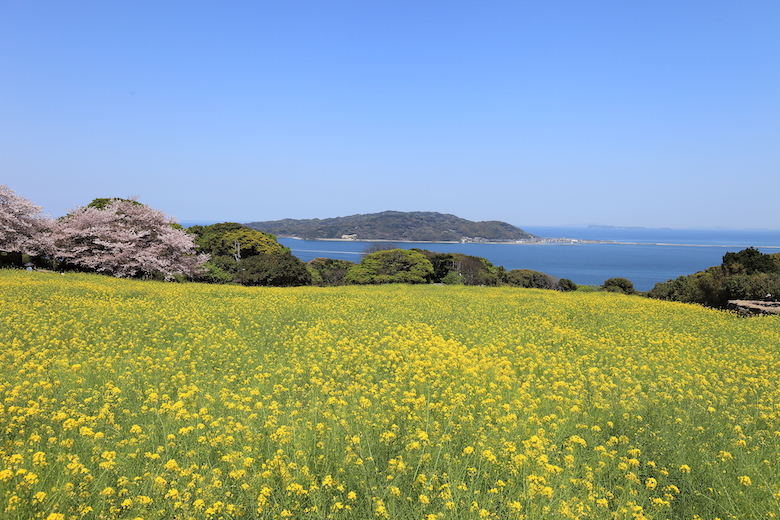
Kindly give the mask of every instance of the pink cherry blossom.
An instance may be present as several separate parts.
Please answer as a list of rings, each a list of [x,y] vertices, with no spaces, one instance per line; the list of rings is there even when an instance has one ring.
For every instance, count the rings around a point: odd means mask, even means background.
[[[205,254],[198,254],[192,237],[181,229],[174,228],[175,220],[160,211],[139,203],[134,199],[126,200],[114,199],[103,209],[92,207],[78,207],[57,221],[52,230],[55,256],[64,263],[119,277],[161,277],[167,280],[173,279],[175,275],[195,276],[201,272],[201,267],[210,257]]]
[[[49,236],[44,232],[51,226],[51,219],[41,213],[41,207],[36,205],[29,200],[17,194],[6,185],[0,185],[0,251],[22,253],[33,255],[44,253],[50,248]]]

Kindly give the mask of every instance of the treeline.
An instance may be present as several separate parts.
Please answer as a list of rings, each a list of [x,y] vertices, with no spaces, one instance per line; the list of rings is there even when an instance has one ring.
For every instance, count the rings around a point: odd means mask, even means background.
[[[209,226],[193,226],[186,230],[194,236],[200,251],[210,255],[210,260],[203,265],[205,271],[199,280],[214,283],[237,283],[245,285],[286,286],[316,285],[325,286],[364,284],[406,283],[410,284],[431,283],[454,285],[488,286],[509,285],[520,287],[573,291],[578,287],[570,280],[560,279],[532,270],[507,270],[490,262],[484,258],[457,253],[439,253],[421,249],[401,249],[392,244],[374,243],[365,248],[360,262],[356,263],[345,260],[320,258],[304,263],[296,257],[272,235],[235,223],[222,223]]]
[[[0,265],[68,271],[92,272],[119,277],[268,286],[285,286],[402,283],[434,283],[494,286],[503,284],[561,290],[575,290],[573,282],[526,270],[507,271],[491,264],[488,260],[457,253],[437,253],[420,249],[406,250],[382,244],[371,246],[358,264],[347,261],[319,258],[305,264],[277,241],[274,235],[236,223],[223,223],[206,226],[194,226],[185,230],[170,217],[132,198],[99,198],[84,206],[78,206],[62,217],[54,219],[42,214],[41,208],[4,185],[0,185]]]
[[[681,276],[676,279],[657,284],[646,294],[650,297],[665,300],[700,304],[711,307],[725,309],[729,300],[752,300],[775,299],[780,295],[780,253],[766,254],[752,247],[738,252],[729,252],[724,255],[721,264],[690,275]]]
[[[509,285],[519,287],[548,289],[568,291],[577,289],[576,284],[569,280],[556,278],[540,272],[529,270],[507,270],[500,266],[494,266],[488,259],[457,253],[439,253],[421,249],[401,249],[392,245],[374,244],[365,251],[362,260],[357,264],[344,260],[337,260],[321,258],[315,259],[307,264],[312,273],[313,283],[320,285],[405,283],[417,284],[428,283],[451,285],[488,286]]]
[[[421,249],[402,250],[391,244],[374,244],[365,251],[360,262],[320,258],[304,263],[278,242],[274,235],[236,223],[222,223],[209,226],[194,226],[185,230],[170,217],[133,199],[94,199],[88,206],[78,207],[56,220],[43,215],[40,207],[16,194],[5,185],[0,185],[0,266],[34,266],[63,271],[71,270],[97,273],[120,277],[268,286],[280,286],[409,283],[428,283],[477,286],[510,286],[568,291],[579,289],[572,281],[525,269],[508,270],[483,258],[457,253],[439,253]],[[749,300],[774,299],[780,294],[780,253],[769,255],[751,247],[738,252],[725,253],[721,265],[655,285],[648,293],[638,293],[631,282],[624,278],[610,278],[601,286],[587,289],[642,295],[664,300],[695,303],[717,308],[726,308],[729,300]]]

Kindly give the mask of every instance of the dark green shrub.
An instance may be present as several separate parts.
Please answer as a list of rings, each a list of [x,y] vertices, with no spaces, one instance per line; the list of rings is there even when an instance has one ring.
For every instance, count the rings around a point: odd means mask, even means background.
[[[631,295],[636,293],[633,283],[629,279],[618,277],[606,279],[602,286],[602,290],[609,292],[614,292]]]
[[[433,273],[433,267],[430,261],[421,253],[413,250],[395,249],[374,252],[364,257],[360,263],[350,268],[344,279],[345,283],[354,284],[412,283],[428,283]]]
[[[288,251],[282,254],[262,253],[241,260],[238,264],[238,282],[244,285],[252,285],[286,287],[308,285],[312,284],[312,278],[304,263]]]
[[[558,281],[558,290],[565,292],[573,291],[577,291],[577,285],[573,281],[563,278]]]

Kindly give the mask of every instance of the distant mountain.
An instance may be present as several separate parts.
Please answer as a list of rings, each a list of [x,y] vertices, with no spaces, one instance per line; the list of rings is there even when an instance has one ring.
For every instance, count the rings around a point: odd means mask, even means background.
[[[282,237],[296,237],[306,239],[336,239],[406,241],[447,241],[486,242],[528,240],[538,238],[517,227],[501,221],[474,222],[453,215],[434,212],[409,212],[385,211],[380,213],[351,215],[351,216],[322,219],[307,219],[303,220],[287,219],[272,221],[247,223],[246,226]]]

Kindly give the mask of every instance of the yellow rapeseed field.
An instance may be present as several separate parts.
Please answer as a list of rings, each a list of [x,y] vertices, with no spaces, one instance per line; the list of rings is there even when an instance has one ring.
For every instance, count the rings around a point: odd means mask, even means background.
[[[721,311],[606,293],[567,293],[509,288],[398,286],[272,289],[130,281],[90,275],[1,271],[0,286],[0,518],[12,520],[127,519],[381,518],[400,519],[680,518],[723,519],[770,518],[780,514],[780,319],[743,319]]]

